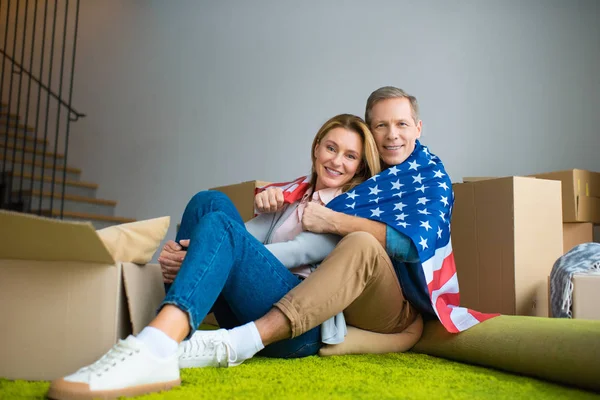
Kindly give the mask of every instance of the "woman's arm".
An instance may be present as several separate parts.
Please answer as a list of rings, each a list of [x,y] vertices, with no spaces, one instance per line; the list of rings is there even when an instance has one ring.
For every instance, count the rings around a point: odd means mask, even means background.
[[[310,232],[302,232],[291,240],[286,242],[274,243],[265,245],[268,250],[281,262],[288,268],[321,262],[335,247],[341,238],[339,236],[331,234],[317,234]]]

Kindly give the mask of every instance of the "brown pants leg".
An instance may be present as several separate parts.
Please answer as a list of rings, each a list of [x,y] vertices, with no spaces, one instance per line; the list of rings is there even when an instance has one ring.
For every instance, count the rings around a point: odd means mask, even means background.
[[[389,257],[378,241],[370,234],[363,232],[355,232],[344,237],[333,251],[311,275],[274,305],[283,312],[291,322],[292,337],[296,337],[320,324],[329,318],[343,311],[347,324],[366,330],[381,333],[395,333],[403,331],[417,316],[416,310],[406,301]]]

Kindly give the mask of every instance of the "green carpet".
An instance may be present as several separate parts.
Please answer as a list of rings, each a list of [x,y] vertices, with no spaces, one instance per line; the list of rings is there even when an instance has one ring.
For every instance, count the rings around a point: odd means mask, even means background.
[[[384,398],[407,399],[536,399],[600,399],[599,395],[534,379],[418,354],[404,353],[403,354],[320,357],[316,356],[293,360],[280,360],[261,358],[252,359],[238,367],[226,369],[207,368],[182,371],[182,386],[167,392],[140,397],[144,399],[236,399],[240,398],[263,399],[380,399]],[[45,382],[6,381],[0,378],[0,399],[24,399],[43,398],[48,386]]]

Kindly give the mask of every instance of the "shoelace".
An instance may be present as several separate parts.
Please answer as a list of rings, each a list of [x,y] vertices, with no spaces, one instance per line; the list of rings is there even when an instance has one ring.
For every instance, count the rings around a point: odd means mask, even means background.
[[[189,358],[194,358],[204,356],[214,356],[218,364],[221,365],[225,362],[230,361],[236,361],[237,357],[234,351],[230,346],[229,343],[219,338],[212,336],[203,336],[205,337],[196,338],[186,341],[183,351],[185,356]],[[228,360],[228,355],[232,355],[236,357],[231,360]]]
[[[119,342],[113,346],[113,348],[101,358],[97,361],[89,366],[82,369],[81,371],[89,370],[99,376],[106,372],[112,367],[116,366],[117,362],[124,361],[127,357],[140,352],[139,349],[132,348],[125,340],[119,340]]]

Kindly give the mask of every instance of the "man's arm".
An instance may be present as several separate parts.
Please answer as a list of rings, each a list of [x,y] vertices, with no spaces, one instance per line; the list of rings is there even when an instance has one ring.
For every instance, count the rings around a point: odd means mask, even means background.
[[[353,232],[362,231],[367,232],[374,236],[385,249],[386,247],[386,224],[379,222],[334,211],[314,202],[309,202],[304,211],[302,218],[303,228],[314,233],[330,233],[343,236]]]

